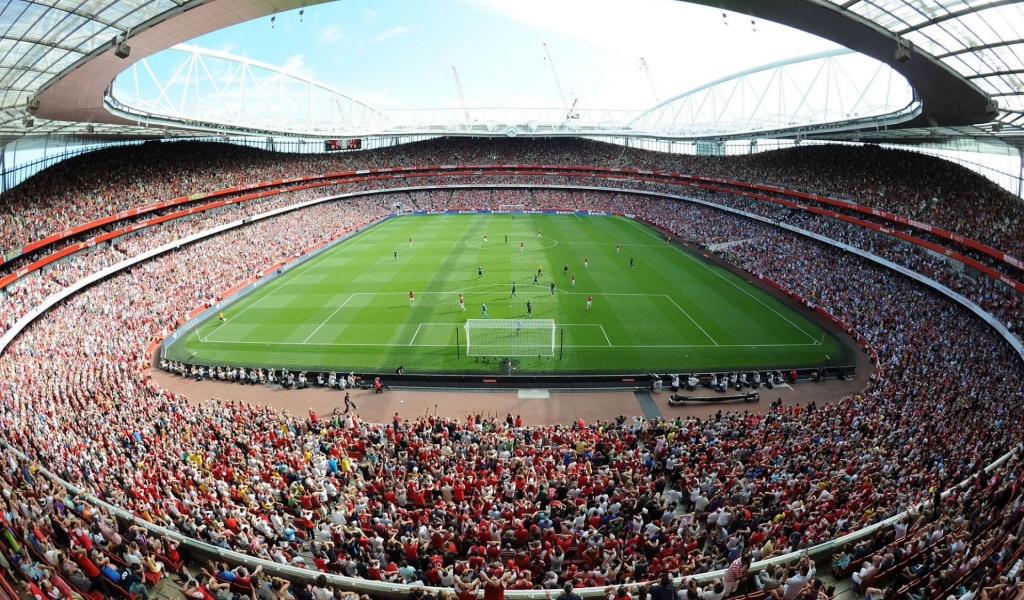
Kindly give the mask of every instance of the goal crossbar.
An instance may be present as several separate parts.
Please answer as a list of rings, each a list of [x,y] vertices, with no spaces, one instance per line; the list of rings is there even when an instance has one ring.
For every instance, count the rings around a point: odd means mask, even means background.
[[[465,325],[467,356],[485,356],[502,357],[525,356],[554,356],[555,344],[555,321],[550,319],[488,319],[468,319]]]

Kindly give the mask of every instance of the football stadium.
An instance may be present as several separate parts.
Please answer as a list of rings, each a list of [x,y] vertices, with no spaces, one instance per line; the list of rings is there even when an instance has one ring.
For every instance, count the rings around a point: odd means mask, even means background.
[[[344,600],[725,600],[1024,600],[1024,345],[1024,82],[1024,3],[998,0],[692,0],[333,2],[282,0],[10,0],[0,14],[0,143],[0,409],[2,416],[0,600]]]

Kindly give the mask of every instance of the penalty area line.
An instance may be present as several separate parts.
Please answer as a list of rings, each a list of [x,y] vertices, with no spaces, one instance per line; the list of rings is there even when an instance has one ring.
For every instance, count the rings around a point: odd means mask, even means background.
[[[418,334],[423,325],[424,324],[420,323],[417,328],[408,345],[411,346],[413,345]]]
[[[707,332],[704,328],[677,303],[676,303],[674,299],[667,295],[663,295],[699,329],[715,346],[719,346],[716,340],[711,336]]]
[[[305,344],[310,339],[326,324],[344,307],[349,303],[354,296],[354,294],[349,296],[347,300],[336,308],[327,319],[318,326],[301,344]]]

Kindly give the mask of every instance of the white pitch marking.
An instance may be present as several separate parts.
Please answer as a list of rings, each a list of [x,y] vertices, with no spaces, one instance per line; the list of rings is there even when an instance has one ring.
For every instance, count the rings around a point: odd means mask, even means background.
[[[694,323],[697,327],[715,346],[720,346],[706,331],[699,323],[695,320],[681,307],[669,296],[665,295],[664,297],[668,299],[673,304],[690,320]]]
[[[802,344],[743,344],[721,345],[699,344],[659,344],[637,345],[612,345],[613,348],[668,349],[713,348],[780,348],[805,347],[816,346],[812,342]],[[292,346],[355,347],[368,347],[372,346],[389,347],[408,347],[408,343],[376,343],[372,342],[350,343],[319,343],[285,342],[233,341],[226,341],[218,343],[232,345]],[[609,345],[595,345],[571,344],[566,347],[575,348],[609,348]],[[450,347],[452,344],[418,344],[417,347]],[[464,323],[452,323],[448,324],[436,323],[430,323],[424,325],[464,325]],[[589,326],[593,324],[559,324],[559,326]]]
[[[274,295],[290,284],[300,278],[294,277],[275,287],[265,288],[265,294],[251,304],[240,311],[232,315],[232,318],[236,318],[266,299]],[[314,263],[300,265],[295,269],[288,272],[293,273],[300,270],[305,271],[319,265],[333,257],[334,246],[324,251],[325,256],[320,260]],[[359,234],[368,236],[383,228],[389,223],[396,221],[395,219],[388,219],[386,222],[376,226],[368,232]],[[359,243],[359,237],[352,243],[343,248],[349,248]]]
[[[332,317],[343,308],[353,298],[355,294],[351,294],[347,300],[336,308],[327,319],[318,326],[303,342],[303,345],[318,332],[326,323],[330,321]]]
[[[420,323],[417,328],[408,345],[412,346],[420,330],[423,325],[424,324]]]
[[[714,269],[693,257],[687,252],[679,251],[683,256],[707,270],[742,292],[787,322],[794,328],[808,337],[814,342],[816,339],[785,316],[743,288]],[[642,229],[651,236],[657,238],[651,231],[643,228],[637,223],[631,220],[631,223],[635,226]]]

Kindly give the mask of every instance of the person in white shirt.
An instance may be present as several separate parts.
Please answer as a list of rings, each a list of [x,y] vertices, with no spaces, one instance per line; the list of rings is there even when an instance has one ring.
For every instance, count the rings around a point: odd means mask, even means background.
[[[810,562],[805,554],[796,568],[794,573],[786,580],[783,589],[783,596],[785,600],[795,600],[799,595],[805,584],[815,575],[815,567],[814,563]]]
[[[662,529],[657,521],[653,521],[645,526],[644,535],[649,538]]]
[[[905,538],[908,530],[908,526],[905,520],[900,520],[894,524],[895,541],[900,541]]]
[[[331,514],[331,521],[333,525],[343,526],[347,524],[347,520],[344,508],[339,505],[333,508]]]
[[[559,575],[554,571],[548,571],[545,575],[541,585],[545,589],[557,589],[558,585]]]
[[[448,587],[453,587],[455,579],[452,567],[444,568],[446,567],[442,567],[438,569],[438,573],[439,579],[441,586]]]
[[[288,564],[288,560],[280,546],[274,546],[270,551],[270,555],[273,560],[281,564]]]
[[[725,597],[724,590],[724,585],[721,580],[715,579],[712,585],[705,589],[701,596],[701,600],[721,600]]]
[[[881,570],[881,565],[883,558],[881,555],[874,555],[871,560],[870,564],[866,564],[861,570],[852,574],[851,577],[858,585],[862,585],[875,577]]]

